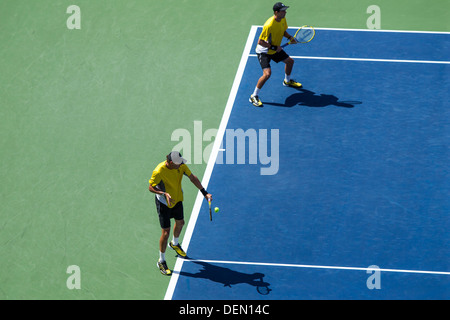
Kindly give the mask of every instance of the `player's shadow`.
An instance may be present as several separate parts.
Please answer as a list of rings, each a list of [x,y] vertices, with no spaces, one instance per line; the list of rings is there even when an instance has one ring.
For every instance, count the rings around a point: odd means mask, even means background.
[[[188,263],[194,263],[203,267],[196,273],[192,273],[181,271],[179,275],[188,277],[195,278],[207,279],[211,281],[223,284],[224,287],[231,287],[232,285],[243,284],[247,284],[255,287],[258,293],[262,295],[267,295],[272,291],[269,287],[271,283],[264,282],[263,279],[265,275],[261,273],[257,273],[249,274],[237,271],[211,264],[206,262],[192,260]]]
[[[303,88],[299,88],[297,92],[286,98],[284,104],[280,103],[270,102],[264,102],[265,105],[271,105],[279,107],[287,107],[291,108],[297,105],[309,107],[325,107],[334,105],[335,106],[346,108],[353,108],[355,105],[363,103],[359,101],[340,101],[336,96],[328,94],[317,94],[314,92]]]

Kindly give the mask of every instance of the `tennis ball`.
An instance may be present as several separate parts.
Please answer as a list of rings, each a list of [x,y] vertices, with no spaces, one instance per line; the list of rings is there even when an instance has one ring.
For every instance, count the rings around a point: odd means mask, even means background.
[[[216,206],[214,210],[217,214],[219,212],[219,208],[217,207]]]

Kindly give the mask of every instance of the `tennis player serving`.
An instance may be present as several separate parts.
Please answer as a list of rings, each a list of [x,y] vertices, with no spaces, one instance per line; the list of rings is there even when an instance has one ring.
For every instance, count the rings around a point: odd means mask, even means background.
[[[170,219],[172,218],[176,221],[173,230],[173,239],[170,243],[170,247],[180,256],[184,258],[186,255],[179,242],[179,237],[184,225],[183,198],[183,192],[181,187],[181,183],[183,175],[187,176],[190,180],[202,193],[207,200],[212,200],[212,195],[205,190],[197,177],[192,174],[186,163],[186,161],[179,152],[173,151],[166,156],[166,161],[162,162],[155,168],[149,181],[149,191],[155,194],[155,201],[162,232],[159,243],[159,253],[160,257],[157,263],[157,265],[163,275],[171,275],[172,271],[167,266],[165,258],[165,253],[170,232]]]
[[[257,44],[256,51],[260,65],[263,70],[263,74],[258,81],[254,91],[249,100],[254,106],[262,108],[263,104],[259,98],[260,91],[271,75],[271,70],[270,61],[275,61],[276,63],[283,62],[285,63],[285,78],[282,85],[290,87],[300,88],[302,85],[291,78],[291,73],[293,69],[294,61],[281,47],[281,43],[284,37],[288,38],[291,43],[297,43],[296,39],[287,32],[286,11],[289,7],[278,1],[273,7],[274,15],[268,19],[265,23]]]

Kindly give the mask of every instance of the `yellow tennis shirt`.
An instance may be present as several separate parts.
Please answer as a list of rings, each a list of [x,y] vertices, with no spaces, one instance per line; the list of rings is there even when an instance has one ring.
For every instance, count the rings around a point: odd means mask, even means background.
[[[288,27],[287,25],[286,18],[284,18],[279,22],[276,21],[274,16],[273,16],[267,20],[264,25],[261,34],[259,38],[260,39],[267,42],[272,45],[276,46],[280,46],[284,36],[284,34]],[[258,45],[256,49],[256,53],[263,53],[274,54],[276,51],[268,49]]]
[[[174,202],[172,206],[168,206],[165,196],[156,194],[157,199],[162,203],[171,208],[175,206],[177,202],[183,201],[183,191],[181,185],[183,175],[190,176],[191,172],[187,165],[183,164],[177,169],[169,169],[166,165],[165,161],[159,164],[155,169],[152,174],[151,178],[149,182],[151,186],[159,190],[169,193],[171,197]]]

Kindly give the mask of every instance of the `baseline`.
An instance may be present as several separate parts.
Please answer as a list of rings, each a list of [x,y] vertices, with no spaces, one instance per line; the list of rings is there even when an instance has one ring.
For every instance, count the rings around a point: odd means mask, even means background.
[[[232,261],[213,260],[193,259],[187,259],[183,261],[190,262],[200,262],[220,264],[229,264],[244,265],[267,266],[282,267],[305,268],[319,269],[342,270],[370,271],[390,272],[405,273],[425,274],[446,275],[450,275],[450,272],[438,271],[415,270],[401,269],[397,269],[361,267],[355,267],[333,266],[314,265],[292,264],[274,263],[254,262]]]

